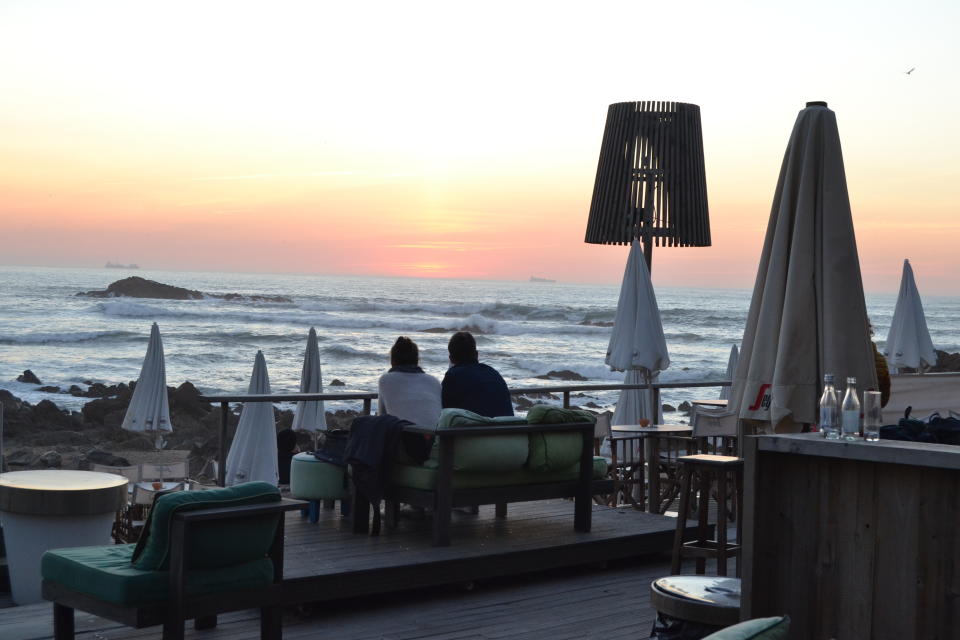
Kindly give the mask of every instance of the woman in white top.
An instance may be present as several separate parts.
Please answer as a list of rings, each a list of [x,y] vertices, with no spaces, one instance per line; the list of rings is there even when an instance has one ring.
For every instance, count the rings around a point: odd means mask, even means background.
[[[425,427],[436,427],[442,408],[441,401],[441,384],[436,378],[426,373],[418,366],[419,356],[417,345],[409,338],[400,336],[390,350],[391,369],[380,377],[378,385],[378,414],[382,415],[389,414]]]

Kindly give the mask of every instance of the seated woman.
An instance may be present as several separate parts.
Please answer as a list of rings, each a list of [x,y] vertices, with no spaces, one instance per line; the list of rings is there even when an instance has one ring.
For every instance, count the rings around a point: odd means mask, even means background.
[[[402,336],[397,339],[390,352],[391,369],[380,377],[378,385],[378,413],[382,415],[389,414],[421,426],[436,427],[441,411],[441,384],[436,378],[424,372],[418,365],[419,357],[418,347],[411,339]]]

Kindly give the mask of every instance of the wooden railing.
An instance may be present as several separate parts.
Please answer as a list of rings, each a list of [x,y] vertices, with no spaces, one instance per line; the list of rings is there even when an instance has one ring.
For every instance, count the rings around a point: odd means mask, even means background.
[[[265,402],[277,403],[286,402],[358,400],[363,402],[362,415],[370,415],[373,401],[379,394],[368,392],[353,392],[351,393],[298,393],[259,395],[253,394],[200,396],[199,400],[214,403],[219,403],[221,407],[221,420],[219,438],[218,473],[217,483],[221,486],[225,486],[227,432],[230,403]],[[558,385],[514,388],[509,389],[510,395],[521,395],[537,393],[563,393],[563,408],[569,408],[571,393],[590,391],[617,391],[629,389],[651,390],[653,395],[653,406],[660,406],[661,389],[678,389],[731,386],[729,380],[710,380],[691,382],[672,382],[645,384],[621,384]]]

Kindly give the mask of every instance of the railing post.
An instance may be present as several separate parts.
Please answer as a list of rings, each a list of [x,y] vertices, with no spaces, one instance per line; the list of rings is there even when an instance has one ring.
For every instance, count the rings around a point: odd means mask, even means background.
[[[363,415],[369,416],[371,412],[372,401],[369,397],[363,400]]]
[[[563,406],[565,409],[569,409],[570,405],[570,390],[568,389],[563,392]]]
[[[653,422],[659,422],[659,418],[661,410],[661,391],[659,387],[651,387],[651,395]]]
[[[219,438],[219,452],[218,459],[217,480],[218,486],[225,487],[226,459],[227,454],[226,449],[227,434],[229,411],[229,404],[226,402],[221,402],[221,420]]]

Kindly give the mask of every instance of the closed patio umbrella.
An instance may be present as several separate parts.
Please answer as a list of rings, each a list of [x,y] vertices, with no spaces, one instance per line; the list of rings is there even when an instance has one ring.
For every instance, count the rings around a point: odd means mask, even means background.
[[[884,354],[890,367],[896,369],[907,367],[919,370],[936,364],[937,358],[927,326],[920,296],[916,285],[912,268],[908,260],[904,260],[900,289],[886,343]]]
[[[155,436],[155,447],[160,450],[163,443],[162,432],[172,432],[166,383],[164,351],[157,323],[153,323],[146,353],[132,397],[121,425],[123,429],[141,432],[152,432]]]
[[[798,431],[803,424],[816,424],[823,374],[832,373],[842,397],[848,376],[856,377],[858,391],[878,386],[836,117],[825,103],[810,103],[799,114],[786,150],[775,194],[735,375],[730,406],[741,419],[753,420],[761,430]]]
[[[311,327],[309,331],[299,389],[301,393],[323,393],[320,357],[316,331]],[[325,431],[327,427],[325,416],[324,401],[299,401],[296,405],[292,427],[295,430],[303,430],[313,432]]]
[[[631,245],[605,362],[613,370],[626,371],[625,384],[637,384],[655,382],[660,371],[667,368],[670,362],[659,311],[648,268],[638,241],[634,240]],[[646,418],[655,423],[662,422],[662,407],[651,407],[653,395],[650,391],[628,390],[621,392],[613,418],[614,424],[636,424],[640,418]]]
[[[273,405],[269,402],[244,403],[237,429],[227,457],[225,481],[227,486],[254,481],[264,481],[277,485],[279,479],[276,434]],[[266,364],[262,351],[257,351],[248,391],[252,395],[267,395],[271,393]]]
[[[739,351],[737,345],[732,345],[728,360],[726,371],[725,379],[732,381],[734,376],[739,358]],[[726,386],[721,388],[719,398],[729,400],[731,392],[731,386]]]

